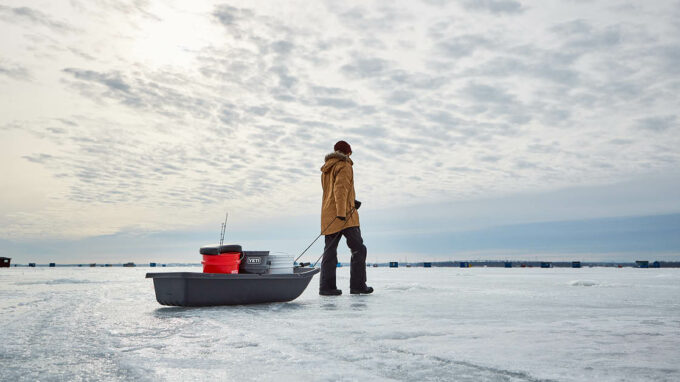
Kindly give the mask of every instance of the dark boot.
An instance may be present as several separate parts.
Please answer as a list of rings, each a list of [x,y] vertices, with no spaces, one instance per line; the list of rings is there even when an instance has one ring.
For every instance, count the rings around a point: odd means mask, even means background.
[[[350,294],[369,294],[373,293],[374,289],[373,288],[369,286],[366,286],[362,289],[350,289]]]
[[[320,295],[325,296],[338,296],[342,294],[342,290],[338,289],[332,289],[326,290],[320,289],[319,292]]]

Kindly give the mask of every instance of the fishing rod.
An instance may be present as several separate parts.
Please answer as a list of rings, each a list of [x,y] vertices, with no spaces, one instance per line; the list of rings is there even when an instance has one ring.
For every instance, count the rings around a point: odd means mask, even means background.
[[[228,212],[227,210],[224,223],[222,223],[221,228],[219,245],[218,250],[218,255],[220,250],[220,249],[222,246],[224,241],[226,230],[227,223],[228,217]]]

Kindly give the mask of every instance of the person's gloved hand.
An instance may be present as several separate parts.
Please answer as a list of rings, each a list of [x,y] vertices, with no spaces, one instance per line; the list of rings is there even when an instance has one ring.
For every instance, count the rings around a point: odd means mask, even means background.
[[[360,201],[356,200],[354,201],[355,209],[357,210],[359,209],[362,203]]]
[[[335,217],[340,220],[345,221],[346,219],[347,218],[340,216]]]

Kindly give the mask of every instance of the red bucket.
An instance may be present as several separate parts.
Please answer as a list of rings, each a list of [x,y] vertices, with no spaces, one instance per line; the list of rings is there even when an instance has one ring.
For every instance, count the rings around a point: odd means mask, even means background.
[[[217,255],[203,255],[203,273],[237,274],[241,260],[241,252],[228,252]]]

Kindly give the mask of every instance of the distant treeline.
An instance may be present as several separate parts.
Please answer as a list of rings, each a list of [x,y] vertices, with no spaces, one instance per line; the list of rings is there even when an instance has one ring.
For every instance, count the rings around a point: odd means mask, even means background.
[[[558,268],[591,267],[621,267],[680,268],[680,261],[676,262],[668,261],[658,261],[650,262],[646,261],[626,262],[593,262],[571,261],[544,261],[536,260],[526,261],[486,260],[462,260],[460,261],[420,262],[398,262],[375,263],[378,267],[386,266],[390,266],[394,267],[394,263],[399,267],[458,267],[498,267],[502,268],[529,267]]]

